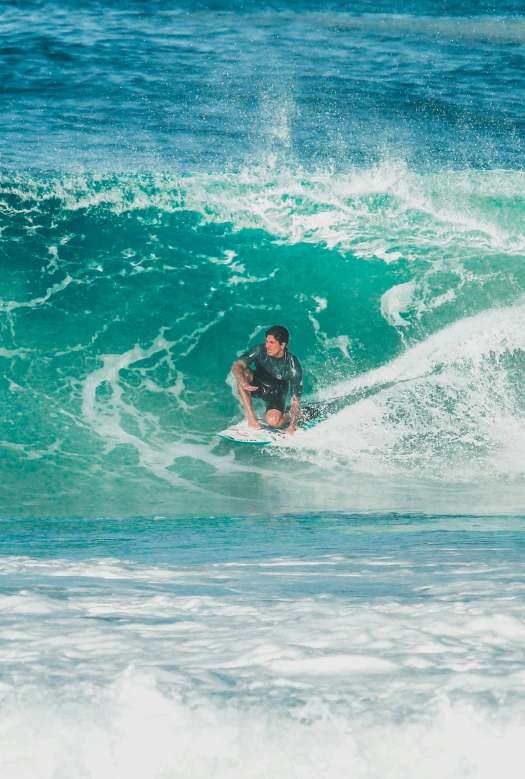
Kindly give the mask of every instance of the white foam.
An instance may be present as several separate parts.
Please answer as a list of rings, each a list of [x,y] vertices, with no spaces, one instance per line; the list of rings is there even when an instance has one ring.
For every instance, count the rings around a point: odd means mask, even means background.
[[[272,663],[272,668],[277,671],[293,675],[298,674],[312,675],[325,674],[336,674],[352,672],[376,673],[389,672],[395,669],[395,664],[390,661],[371,656],[361,655],[329,655],[297,660],[281,660]]]
[[[2,647],[5,681],[16,670],[21,653],[27,653],[24,676],[45,682],[49,671],[57,678],[69,676],[68,657],[75,655],[78,677],[103,680],[123,672],[130,661],[155,667],[176,666],[188,683],[197,673],[202,690],[224,690],[224,677],[210,677],[211,669],[236,679],[237,690],[250,690],[253,684],[262,683],[270,692],[276,679],[287,675],[336,676],[341,699],[380,691],[395,709],[399,679],[421,654],[430,672],[446,674],[460,660],[470,666],[489,667],[498,672],[501,690],[517,685],[513,675],[525,632],[525,614],[522,597],[511,597],[523,593],[523,567],[513,561],[495,566],[479,552],[476,566],[464,565],[460,555],[437,570],[433,547],[418,554],[417,561],[369,555],[331,556],[313,559],[263,560],[249,564],[227,562],[196,566],[151,564],[107,558],[76,560],[11,557],[0,560],[0,574],[6,584],[18,584],[16,591],[0,598],[6,643]],[[413,680],[415,699],[425,689],[429,680],[424,676]],[[381,687],[371,687],[367,674],[382,673]],[[362,598],[379,587],[384,596],[369,601]],[[454,685],[470,689],[470,679],[454,680]],[[280,574],[278,591],[268,574]],[[405,582],[401,597],[395,594],[400,582]],[[487,690],[495,684],[492,676],[486,677]],[[502,598],[501,581],[506,581],[506,598]],[[68,598],[55,596],[67,587]],[[57,647],[53,658],[48,655],[50,646]],[[423,599],[420,584],[428,581]],[[33,583],[38,582],[38,592],[32,592]],[[289,595],[280,596],[283,586]]]
[[[525,444],[525,410],[519,405],[512,376],[508,376],[505,358],[525,350],[525,305],[518,306],[493,310],[460,321],[440,331],[391,362],[356,378],[333,385],[318,393],[321,399],[347,398],[347,406],[333,417],[287,442],[287,450],[291,447],[316,463],[329,466],[337,462],[350,464],[356,471],[393,473],[405,467],[454,480],[469,480],[483,476],[525,476],[525,462],[520,454]],[[398,309],[398,299],[388,313],[394,323]],[[352,396],[364,393],[366,397],[353,403]]]
[[[409,323],[400,315],[409,309],[413,299],[416,286],[415,280],[409,282],[397,285],[393,287],[383,294],[381,298],[381,312],[385,319],[391,324],[395,326],[405,326]]]
[[[80,559],[10,557],[0,560],[3,587],[0,656],[4,675],[0,690],[0,775],[5,779],[159,779],[163,777],[265,778],[290,776],[371,779],[387,776],[491,779],[497,771],[512,779],[522,775],[520,758],[525,730],[525,674],[522,669],[525,610],[523,597],[503,598],[523,587],[525,568],[515,549],[511,559],[504,541],[495,560],[486,545],[474,553],[474,544],[439,546],[421,543],[419,549],[387,550],[377,533],[377,552],[324,555],[267,558],[184,565],[109,558]],[[261,575],[269,566],[289,575],[278,589]],[[349,585],[346,575],[359,574]]]
[[[384,723],[346,718],[319,705],[299,708],[291,717],[278,710],[269,711],[253,706],[247,709],[224,705],[183,702],[178,696],[159,690],[153,675],[130,673],[109,688],[94,692],[82,691],[88,699],[81,707],[71,694],[71,702],[56,700],[51,694],[32,704],[25,701],[4,708],[0,715],[1,746],[0,765],[4,779],[50,779],[61,775],[73,779],[152,779],[185,777],[227,779],[265,779],[269,776],[281,779],[296,775],[309,779],[341,779],[350,775],[359,779],[377,779],[386,775],[417,779],[423,776],[433,779],[468,777],[486,779],[502,773],[508,779],[521,777],[521,749],[525,728],[521,717],[509,721],[468,705],[451,705],[445,700],[417,722]]]

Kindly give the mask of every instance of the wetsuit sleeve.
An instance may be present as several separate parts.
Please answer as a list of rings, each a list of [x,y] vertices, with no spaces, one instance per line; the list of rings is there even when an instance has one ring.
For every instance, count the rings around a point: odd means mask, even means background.
[[[291,396],[300,399],[303,391],[303,371],[301,366],[298,360],[294,357],[292,364],[292,376],[290,380],[290,390]]]
[[[250,366],[253,362],[259,362],[260,352],[263,345],[259,344],[254,346],[245,353],[241,355],[238,359],[242,361],[246,366]]]

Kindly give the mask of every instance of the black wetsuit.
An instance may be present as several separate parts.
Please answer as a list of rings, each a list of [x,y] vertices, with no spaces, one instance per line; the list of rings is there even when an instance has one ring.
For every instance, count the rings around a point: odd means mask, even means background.
[[[283,413],[285,409],[289,389],[293,398],[300,399],[303,387],[303,371],[298,359],[286,349],[283,357],[279,358],[268,356],[265,344],[258,344],[238,358],[247,366],[255,365],[254,372],[253,385],[259,388],[249,394],[253,397],[262,399],[266,404],[266,410],[275,409]]]

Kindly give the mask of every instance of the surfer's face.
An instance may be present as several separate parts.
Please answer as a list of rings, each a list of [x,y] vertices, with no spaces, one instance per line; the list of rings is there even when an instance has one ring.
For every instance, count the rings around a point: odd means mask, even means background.
[[[266,337],[266,347],[268,355],[272,357],[283,357],[286,345],[287,344],[282,344],[271,335]]]

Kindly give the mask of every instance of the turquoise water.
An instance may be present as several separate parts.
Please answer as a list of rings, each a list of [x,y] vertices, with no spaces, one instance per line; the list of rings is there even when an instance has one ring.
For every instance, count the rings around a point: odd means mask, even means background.
[[[400,163],[387,163],[346,173],[262,168],[222,174],[4,174],[2,181],[3,276],[0,281],[2,329],[2,403],[10,411],[1,420],[5,479],[1,510],[8,516],[130,516],[273,511],[317,508],[448,510],[447,495],[465,494],[461,510],[519,510],[523,504],[522,423],[525,407],[522,383],[524,315],[522,275],[524,180],[520,171],[478,171],[417,173]],[[292,331],[291,347],[306,366],[306,398],[325,401],[330,419],[278,452],[245,451],[220,441],[214,433],[243,416],[229,373],[231,363],[275,321],[284,321]]]
[[[519,3],[411,1],[400,10],[389,1],[322,4],[280,0],[264,4],[106,0],[88,4],[23,0],[0,8],[0,366],[0,774],[7,779],[169,779],[177,777],[471,777],[518,776],[525,719],[523,700],[525,615],[523,600],[525,274],[523,81],[525,26]],[[325,421],[274,448],[233,447],[215,434],[243,417],[230,370],[233,361],[277,322],[291,329],[291,348],[305,367],[305,398],[324,406]]]

